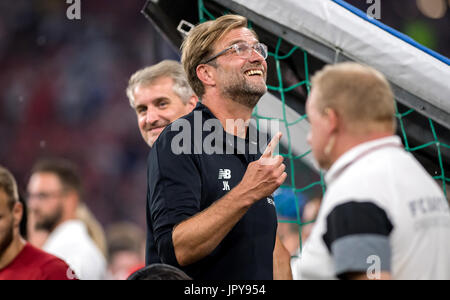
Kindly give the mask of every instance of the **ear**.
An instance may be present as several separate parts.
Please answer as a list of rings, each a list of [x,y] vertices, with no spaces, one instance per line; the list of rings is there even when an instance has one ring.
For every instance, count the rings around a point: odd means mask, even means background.
[[[188,110],[189,110],[190,113],[196,106],[198,102],[198,97],[193,95],[188,101],[186,105]]]
[[[19,202],[16,202],[14,205],[12,213],[13,213],[13,219],[14,227],[19,227],[23,216],[23,204]]]
[[[337,113],[334,109],[330,108],[326,108],[325,111],[326,118],[328,122],[330,133],[337,131],[337,130],[339,126],[339,117]]]
[[[202,81],[205,86],[216,86],[214,74],[215,76],[215,68],[209,65],[205,64],[201,64],[197,66],[196,71],[197,77],[198,77],[200,81]]]

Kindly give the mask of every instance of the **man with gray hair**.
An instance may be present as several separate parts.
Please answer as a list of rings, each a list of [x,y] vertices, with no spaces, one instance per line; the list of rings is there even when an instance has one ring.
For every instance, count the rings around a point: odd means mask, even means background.
[[[130,102],[131,107],[135,110],[137,116],[139,129],[144,140],[151,148],[164,128],[177,119],[191,112],[197,104],[198,99],[188,83],[184,69],[180,63],[172,60],[165,60],[157,64],[141,69],[131,76],[126,92]],[[147,191],[147,205],[146,209],[147,217],[146,263],[148,264],[161,262],[157,252],[153,236],[153,226],[150,218],[150,214],[148,204],[149,191]]]
[[[147,144],[151,147],[165,127],[177,119],[191,112],[197,103],[198,99],[187,81],[184,70],[180,63],[170,60],[165,60],[157,64],[137,71],[130,79],[126,92],[130,102],[131,107],[135,110],[137,116],[139,128],[142,136]]]

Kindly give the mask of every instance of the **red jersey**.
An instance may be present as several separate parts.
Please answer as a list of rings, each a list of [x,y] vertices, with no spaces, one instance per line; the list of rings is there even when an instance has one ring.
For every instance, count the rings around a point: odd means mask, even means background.
[[[70,267],[62,260],[35,247],[28,243],[27,243],[22,250],[11,263],[4,268],[0,270],[0,280],[70,280],[77,279]]]

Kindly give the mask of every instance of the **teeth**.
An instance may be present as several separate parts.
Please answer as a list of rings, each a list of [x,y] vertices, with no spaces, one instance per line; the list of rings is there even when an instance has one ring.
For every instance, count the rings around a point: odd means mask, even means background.
[[[249,70],[251,71],[247,71],[246,74],[249,76],[258,75],[262,76],[263,74],[264,73],[260,70]]]

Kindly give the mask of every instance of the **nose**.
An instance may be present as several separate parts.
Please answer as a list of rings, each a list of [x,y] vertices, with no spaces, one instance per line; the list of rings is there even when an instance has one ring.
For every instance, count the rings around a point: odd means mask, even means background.
[[[139,125],[140,129],[144,131],[148,131],[152,129],[159,121],[159,119],[160,119],[158,114],[155,110],[149,109],[145,112],[145,114],[144,115],[140,115],[139,118]]]
[[[154,109],[149,108],[146,115],[146,123],[152,125],[159,121],[160,118],[158,112]]]
[[[249,61],[252,62],[260,62],[260,63],[264,61],[265,61],[264,57],[253,48],[251,48],[251,54],[249,58]]]

